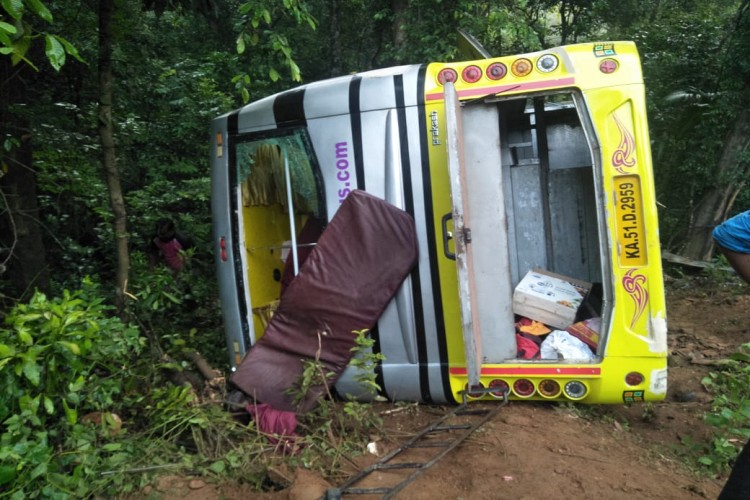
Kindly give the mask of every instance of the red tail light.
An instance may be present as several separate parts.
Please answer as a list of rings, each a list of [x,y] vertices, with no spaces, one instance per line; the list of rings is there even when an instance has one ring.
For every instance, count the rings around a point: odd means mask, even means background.
[[[226,241],[225,237],[222,236],[220,239],[220,257],[223,262],[225,262],[228,260],[228,256],[226,248]]]
[[[468,83],[474,83],[478,81],[482,76],[482,70],[477,66],[472,65],[465,68],[462,72],[462,79]]]
[[[448,82],[456,82],[458,78],[458,75],[456,71],[450,68],[445,68],[439,72],[437,77],[440,84],[443,85]]]
[[[645,379],[644,375],[638,372],[631,372],[626,375],[625,380],[626,384],[632,386],[636,386],[642,384]]]
[[[465,389],[468,397],[473,398],[481,398],[484,394],[483,390],[484,388],[483,384],[480,384],[469,387],[466,383]]]
[[[510,390],[509,384],[506,381],[498,379],[494,379],[490,381],[489,386],[490,389],[497,389],[494,391],[490,392],[490,396],[497,398],[506,398]]]
[[[534,384],[530,380],[526,379],[517,379],[513,384],[513,392],[517,395],[521,397],[528,397],[534,394],[535,390]]]

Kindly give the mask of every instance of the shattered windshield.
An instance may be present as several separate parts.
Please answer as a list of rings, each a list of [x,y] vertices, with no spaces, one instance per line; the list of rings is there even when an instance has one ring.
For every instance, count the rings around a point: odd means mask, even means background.
[[[243,206],[267,206],[279,203],[287,211],[290,197],[287,191],[287,180],[291,189],[291,200],[294,212],[312,214],[316,217],[321,217],[323,213],[311,158],[300,131],[288,135],[238,143],[237,148],[238,181],[241,187]]]

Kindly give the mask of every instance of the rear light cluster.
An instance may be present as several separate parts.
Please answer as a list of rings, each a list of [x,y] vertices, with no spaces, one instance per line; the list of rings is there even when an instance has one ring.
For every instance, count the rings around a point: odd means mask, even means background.
[[[510,72],[517,77],[524,77],[530,74],[535,69],[541,73],[551,73],[559,67],[559,60],[555,54],[545,54],[538,58],[535,63],[531,60],[527,58],[518,58],[511,63]],[[475,83],[480,80],[483,76],[492,81],[497,81],[503,79],[508,73],[508,68],[503,62],[493,62],[487,66],[484,70],[478,65],[470,65],[460,70],[460,79],[466,83]],[[444,68],[438,74],[437,78],[439,83],[443,85],[448,82],[456,83],[459,79],[459,72],[452,68]]]
[[[588,387],[584,382],[576,380],[568,381],[563,384],[553,379],[543,379],[535,381],[527,378],[520,378],[510,382],[500,379],[492,379],[488,385],[489,391],[485,390],[485,386],[481,383],[477,386],[465,387],[467,396],[472,399],[478,399],[487,394],[495,398],[501,399],[508,395],[512,395],[521,398],[526,399],[536,395],[549,399],[553,399],[563,396],[571,400],[581,400],[588,394]]]
[[[553,399],[563,396],[570,400],[581,400],[587,396],[589,389],[587,384],[579,380],[560,381],[553,379],[539,379],[520,378],[510,381],[499,379],[493,379],[489,381],[486,389],[483,383],[470,387],[466,385],[465,390],[468,397],[472,399],[478,399],[488,395],[494,398],[501,399],[511,395],[520,398],[526,399],[537,395],[546,399]],[[644,383],[645,377],[642,373],[633,371],[628,373],[625,377],[625,382],[628,386],[635,387]]]

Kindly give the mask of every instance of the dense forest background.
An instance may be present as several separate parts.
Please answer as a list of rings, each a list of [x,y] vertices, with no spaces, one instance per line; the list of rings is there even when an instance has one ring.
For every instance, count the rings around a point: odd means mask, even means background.
[[[695,260],[712,258],[711,228],[731,213],[750,208],[750,196],[743,189],[748,167],[750,63],[745,55],[750,44],[748,1],[656,0],[649,1],[541,0],[486,2],[401,0],[381,1],[223,1],[219,0],[79,1],[42,4],[37,1],[3,1],[2,24],[19,28],[0,33],[5,47],[0,63],[2,166],[0,181],[0,299],[5,307],[29,298],[36,289],[57,294],[64,288],[77,288],[84,276],[104,285],[121,311],[130,296],[151,299],[152,311],[160,308],[159,286],[169,286],[165,279],[154,289],[144,253],[157,218],[170,217],[196,241],[189,275],[181,279],[204,307],[213,293],[209,203],[208,126],[211,119],[244,103],[304,82],[396,64],[460,59],[457,29],[473,33],[492,54],[505,55],[583,41],[635,39],[642,55],[647,92],[663,247]]]
[[[637,42],[644,70],[663,248],[693,259],[712,259],[711,229],[729,215],[750,208],[750,194],[744,188],[750,166],[750,14],[747,0],[507,0],[492,2],[457,0],[142,0],[70,0],[63,2],[32,0],[1,0],[0,5],[0,312],[9,327],[32,334],[57,331],[46,323],[53,315],[67,327],[122,333],[117,348],[131,354],[149,349],[168,368],[184,352],[198,350],[216,367],[226,363],[215,283],[210,213],[208,130],[211,119],[240,105],[300,83],[397,64],[460,60],[458,28],[473,34],[491,53],[500,56],[578,42],[628,39]],[[6,402],[21,394],[38,394],[27,401],[0,403],[0,420],[26,410],[28,419],[4,430],[3,444],[36,441],[20,424],[42,429],[40,403],[49,416],[63,410],[71,426],[76,423],[77,386],[39,380],[49,367],[30,346],[38,344],[22,336],[17,347],[0,344],[0,368],[14,364],[17,368],[1,380]],[[169,217],[195,241],[187,268],[176,277],[163,268],[150,266],[145,252],[158,218]],[[91,365],[68,365],[71,376],[108,377],[116,370],[104,361],[113,350]],[[100,408],[122,399],[127,390],[101,385],[86,396]],[[60,367],[96,339],[90,331],[89,344],[57,339]],[[0,480],[22,473],[4,468],[10,448],[0,448]],[[134,325],[150,340],[147,347],[133,339],[128,325]],[[90,317],[73,314],[82,303]],[[113,315],[123,321],[115,327],[108,323]],[[44,445],[51,450],[53,438],[45,435]]]

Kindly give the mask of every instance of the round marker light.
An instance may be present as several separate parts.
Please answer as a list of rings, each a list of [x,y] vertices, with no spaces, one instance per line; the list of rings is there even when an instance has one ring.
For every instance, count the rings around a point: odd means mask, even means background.
[[[486,75],[489,79],[494,80],[499,80],[505,77],[507,73],[507,68],[504,63],[494,63],[488,66],[486,70]]]
[[[631,372],[626,375],[625,380],[626,384],[630,386],[636,386],[641,384],[645,379],[644,375],[638,372]]]
[[[599,65],[599,68],[601,72],[606,74],[610,74],[616,71],[619,67],[618,62],[613,59],[609,58],[601,61]]]
[[[516,76],[522,77],[527,75],[531,73],[533,66],[530,60],[525,58],[521,58],[513,62],[511,69],[512,73]]]
[[[444,68],[439,72],[437,77],[440,84],[443,85],[448,82],[456,82],[458,78],[458,75],[456,71],[450,68]]]
[[[489,393],[493,397],[503,399],[507,397],[507,395],[510,391],[509,385],[506,381],[498,379],[494,379],[490,381],[489,386],[490,389],[496,389]]]
[[[571,381],[566,383],[564,387],[564,392],[567,397],[574,400],[578,400],[583,398],[587,393],[588,389],[582,382],[578,381]]]
[[[530,380],[526,379],[517,379],[513,384],[513,391],[517,396],[522,397],[528,397],[534,394],[535,390],[534,384]]]
[[[484,394],[483,390],[484,388],[483,384],[480,384],[469,387],[468,383],[465,386],[466,393],[468,397],[474,399],[481,398]]]
[[[462,72],[462,78],[465,82],[470,83],[474,83],[478,81],[482,76],[482,70],[477,66],[472,65],[465,68]]]
[[[561,388],[560,384],[556,381],[551,379],[545,379],[540,382],[538,386],[538,390],[541,395],[548,398],[553,398],[559,396],[561,392]]]
[[[546,54],[538,59],[536,65],[538,70],[543,73],[548,73],[553,71],[558,68],[559,63],[558,58],[554,55],[550,54]]]

